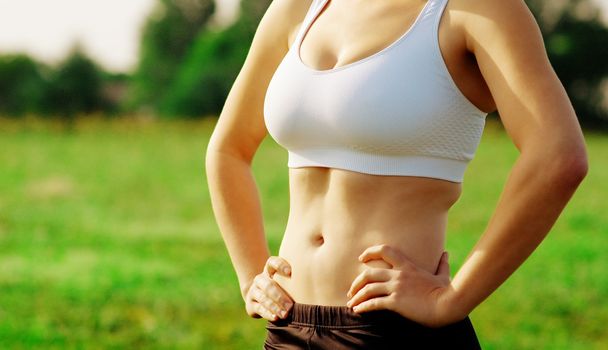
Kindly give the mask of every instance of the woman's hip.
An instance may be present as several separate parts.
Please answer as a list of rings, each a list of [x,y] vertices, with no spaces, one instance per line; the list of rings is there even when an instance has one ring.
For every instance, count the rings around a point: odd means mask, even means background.
[[[316,305],[295,303],[287,318],[267,323],[267,334],[264,349],[330,349],[334,350],[349,349],[355,350],[362,349],[433,349],[437,348],[460,349],[481,349],[473,325],[468,317],[455,323],[438,328],[427,327],[406,318],[397,313],[390,310],[382,310],[359,314],[344,306],[334,306]]]

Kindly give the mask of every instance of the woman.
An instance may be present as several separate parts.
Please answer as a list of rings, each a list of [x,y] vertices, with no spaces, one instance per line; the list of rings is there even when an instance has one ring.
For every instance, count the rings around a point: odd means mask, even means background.
[[[586,150],[576,115],[548,60],[538,26],[523,0],[393,0],[371,1],[339,0],[274,0],[262,18],[243,67],[232,88],[208,146],[206,167],[215,215],[237,274],[248,315],[268,319],[266,348],[378,349],[392,344],[433,347],[478,348],[477,338],[467,315],[509,277],[540,243],[587,172]],[[460,196],[463,173],[477,147],[487,113],[498,110],[506,130],[520,152],[489,224],[452,280],[444,246],[447,212]],[[259,200],[250,165],[257,148],[267,132],[289,151],[290,213],[278,256],[270,256],[265,238]]]

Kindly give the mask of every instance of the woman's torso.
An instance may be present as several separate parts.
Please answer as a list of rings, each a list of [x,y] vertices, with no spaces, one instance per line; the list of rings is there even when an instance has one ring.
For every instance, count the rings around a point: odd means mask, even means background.
[[[441,179],[417,176],[384,176],[324,167],[302,167],[289,169],[290,189],[290,212],[279,254],[292,265],[292,275],[288,278],[276,274],[275,279],[296,302],[308,304],[333,305],[344,305],[347,300],[346,294],[354,278],[369,266],[388,266],[382,262],[359,263],[358,257],[367,247],[378,244],[389,244],[399,249],[421,268],[434,273],[444,247],[448,210],[457,200],[461,191],[461,183]],[[345,66],[370,56],[386,47],[407,31],[427,2],[410,0],[374,2],[373,11],[369,4],[339,0],[333,1],[312,23],[300,46],[301,63],[313,69],[322,70]],[[487,87],[471,55],[467,50],[463,32],[462,18],[451,13],[449,3],[439,24],[438,39],[445,65],[454,81],[464,96],[480,110],[491,111],[495,106]],[[340,58],[335,62],[338,50]]]

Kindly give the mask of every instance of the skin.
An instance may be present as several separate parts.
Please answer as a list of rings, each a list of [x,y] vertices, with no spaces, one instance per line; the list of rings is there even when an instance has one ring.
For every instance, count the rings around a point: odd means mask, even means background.
[[[370,175],[343,170],[314,167],[289,169],[290,191],[290,213],[278,256],[271,256],[265,238],[258,192],[251,170],[253,156],[267,133],[263,119],[263,102],[268,83],[293,41],[311,2],[299,0],[274,0],[262,19],[243,67],[230,92],[207,149],[206,168],[214,212],[237,274],[248,315],[274,320],[285,317],[295,302],[311,304],[350,306],[356,313],[387,308],[427,326],[438,327],[463,319],[509,277],[542,241],[587,172],[587,157],[582,133],[570,101],[548,60],[537,23],[522,0],[450,0],[440,22],[439,43],[447,67],[457,86],[470,101],[486,112],[498,110],[506,130],[520,153],[510,172],[494,212],[476,244],[455,276],[451,280],[447,254],[444,249],[447,212],[461,194],[461,184],[432,178]],[[315,69],[322,70],[349,64],[380,50],[396,39],[417,16],[425,2],[417,0],[370,1],[332,0],[316,20],[304,38],[300,52],[303,63]]]

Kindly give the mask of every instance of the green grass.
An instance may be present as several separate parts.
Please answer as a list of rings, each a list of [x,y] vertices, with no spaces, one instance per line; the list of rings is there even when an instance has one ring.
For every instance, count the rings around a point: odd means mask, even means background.
[[[165,349],[260,349],[264,336],[264,321],[247,318],[242,306],[236,279],[212,215],[204,175],[204,152],[214,121],[157,122],[132,119],[117,121],[84,120],[68,133],[59,124],[37,120],[14,121],[4,119],[0,121],[0,349],[128,348]],[[608,342],[608,282],[606,250],[608,243],[608,162],[608,136],[587,134],[591,165],[590,173],[544,243],[510,279],[471,315],[484,349],[599,349]],[[489,123],[477,154],[466,173],[463,195],[451,212],[448,230],[448,247],[454,272],[484,229],[517,152],[497,123]],[[254,169],[262,196],[266,228],[272,249],[276,252],[288,211],[286,153],[268,138],[255,160]]]

